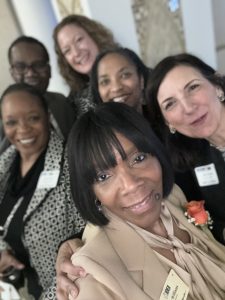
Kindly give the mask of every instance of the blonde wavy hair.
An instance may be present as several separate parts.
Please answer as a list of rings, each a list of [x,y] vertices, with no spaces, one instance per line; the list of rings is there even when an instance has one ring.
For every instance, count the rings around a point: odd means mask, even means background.
[[[61,51],[58,42],[57,38],[59,33],[61,29],[67,25],[75,25],[85,30],[88,34],[94,41],[98,47],[99,51],[101,52],[105,50],[117,47],[119,44],[115,40],[111,31],[104,26],[100,23],[85,16],[72,14],[66,17],[56,26],[53,33],[53,37],[55,45],[55,49],[57,56],[58,64],[62,77],[63,77],[73,93],[76,92],[86,86],[89,81],[89,75],[81,74],[77,72],[69,65]]]

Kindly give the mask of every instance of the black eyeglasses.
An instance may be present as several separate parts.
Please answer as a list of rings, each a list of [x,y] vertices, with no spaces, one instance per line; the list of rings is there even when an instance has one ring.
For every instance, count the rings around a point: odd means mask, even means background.
[[[20,74],[23,74],[27,72],[27,70],[31,68],[33,71],[38,73],[46,70],[46,68],[48,65],[48,63],[43,61],[37,61],[39,62],[35,62],[29,65],[28,65],[24,63],[16,63],[10,66],[16,72]]]

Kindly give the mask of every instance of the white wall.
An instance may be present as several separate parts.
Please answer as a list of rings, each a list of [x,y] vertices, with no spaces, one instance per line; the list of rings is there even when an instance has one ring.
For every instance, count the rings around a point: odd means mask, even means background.
[[[117,41],[123,45],[134,50],[138,54],[140,54],[140,51],[136,31],[135,24],[133,16],[131,4],[131,0],[116,0],[112,1],[106,0],[81,0],[81,4],[86,15],[89,17],[99,21],[109,28],[110,28],[114,35]]]
[[[225,27],[224,23],[225,11],[225,1],[223,0],[213,0],[213,8],[212,10],[214,19],[215,37],[216,49],[217,57],[218,69],[221,73],[225,74]]]
[[[186,47],[186,51],[198,56],[201,58],[213,67],[217,69],[217,63],[216,44],[215,37],[214,20],[213,16],[212,7],[214,2],[211,0],[181,0],[181,8],[183,23],[184,32]],[[223,13],[224,16],[224,10]]]
[[[0,21],[1,35],[0,56],[0,71],[1,69],[0,78],[0,95],[5,90],[8,85],[13,83],[13,80],[9,72],[9,65],[7,56],[8,50],[9,47],[12,41],[17,38],[20,34],[20,30],[14,19],[14,17],[11,11],[11,9],[9,5],[8,0],[0,0]]]

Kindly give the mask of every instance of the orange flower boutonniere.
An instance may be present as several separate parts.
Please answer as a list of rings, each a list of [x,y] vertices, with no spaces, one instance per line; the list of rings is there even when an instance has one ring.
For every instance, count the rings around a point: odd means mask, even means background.
[[[194,223],[195,226],[208,226],[210,230],[211,229],[213,228],[212,225],[213,222],[209,214],[209,212],[205,210],[204,205],[205,201],[201,200],[202,201],[193,201],[195,200],[188,202],[186,205],[186,210],[185,215],[188,219],[189,224],[190,223]]]

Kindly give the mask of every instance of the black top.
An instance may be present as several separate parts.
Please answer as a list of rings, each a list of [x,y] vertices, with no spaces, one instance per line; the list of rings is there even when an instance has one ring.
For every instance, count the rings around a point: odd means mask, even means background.
[[[205,207],[209,212],[213,220],[213,227],[212,232],[215,238],[222,243],[225,244],[225,241],[223,237],[223,231],[225,227],[225,162],[221,152],[210,146],[208,142],[205,140],[204,150],[202,152],[198,162],[194,167],[185,172],[177,172],[175,176],[175,181],[180,187],[183,191],[188,201],[193,200],[205,200]],[[219,184],[208,185],[203,187],[199,185],[197,177],[193,168],[197,167],[212,164],[214,164],[219,181]]]
[[[41,293],[42,289],[38,283],[38,277],[35,271],[30,264],[29,253],[22,241],[22,239],[24,228],[24,223],[23,218],[25,214],[31,199],[36,187],[40,174],[44,167],[45,150],[37,160],[25,176],[21,178],[20,165],[20,157],[18,153],[11,167],[10,174],[6,191],[3,199],[0,205],[0,225],[4,225],[8,216],[19,199],[23,196],[23,199],[20,205],[16,211],[9,225],[7,234],[5,240],[10,246],[13,249],[15,257],[20,261],[26,266],[23,272],[28,281],[28,290],[37,300]]]

